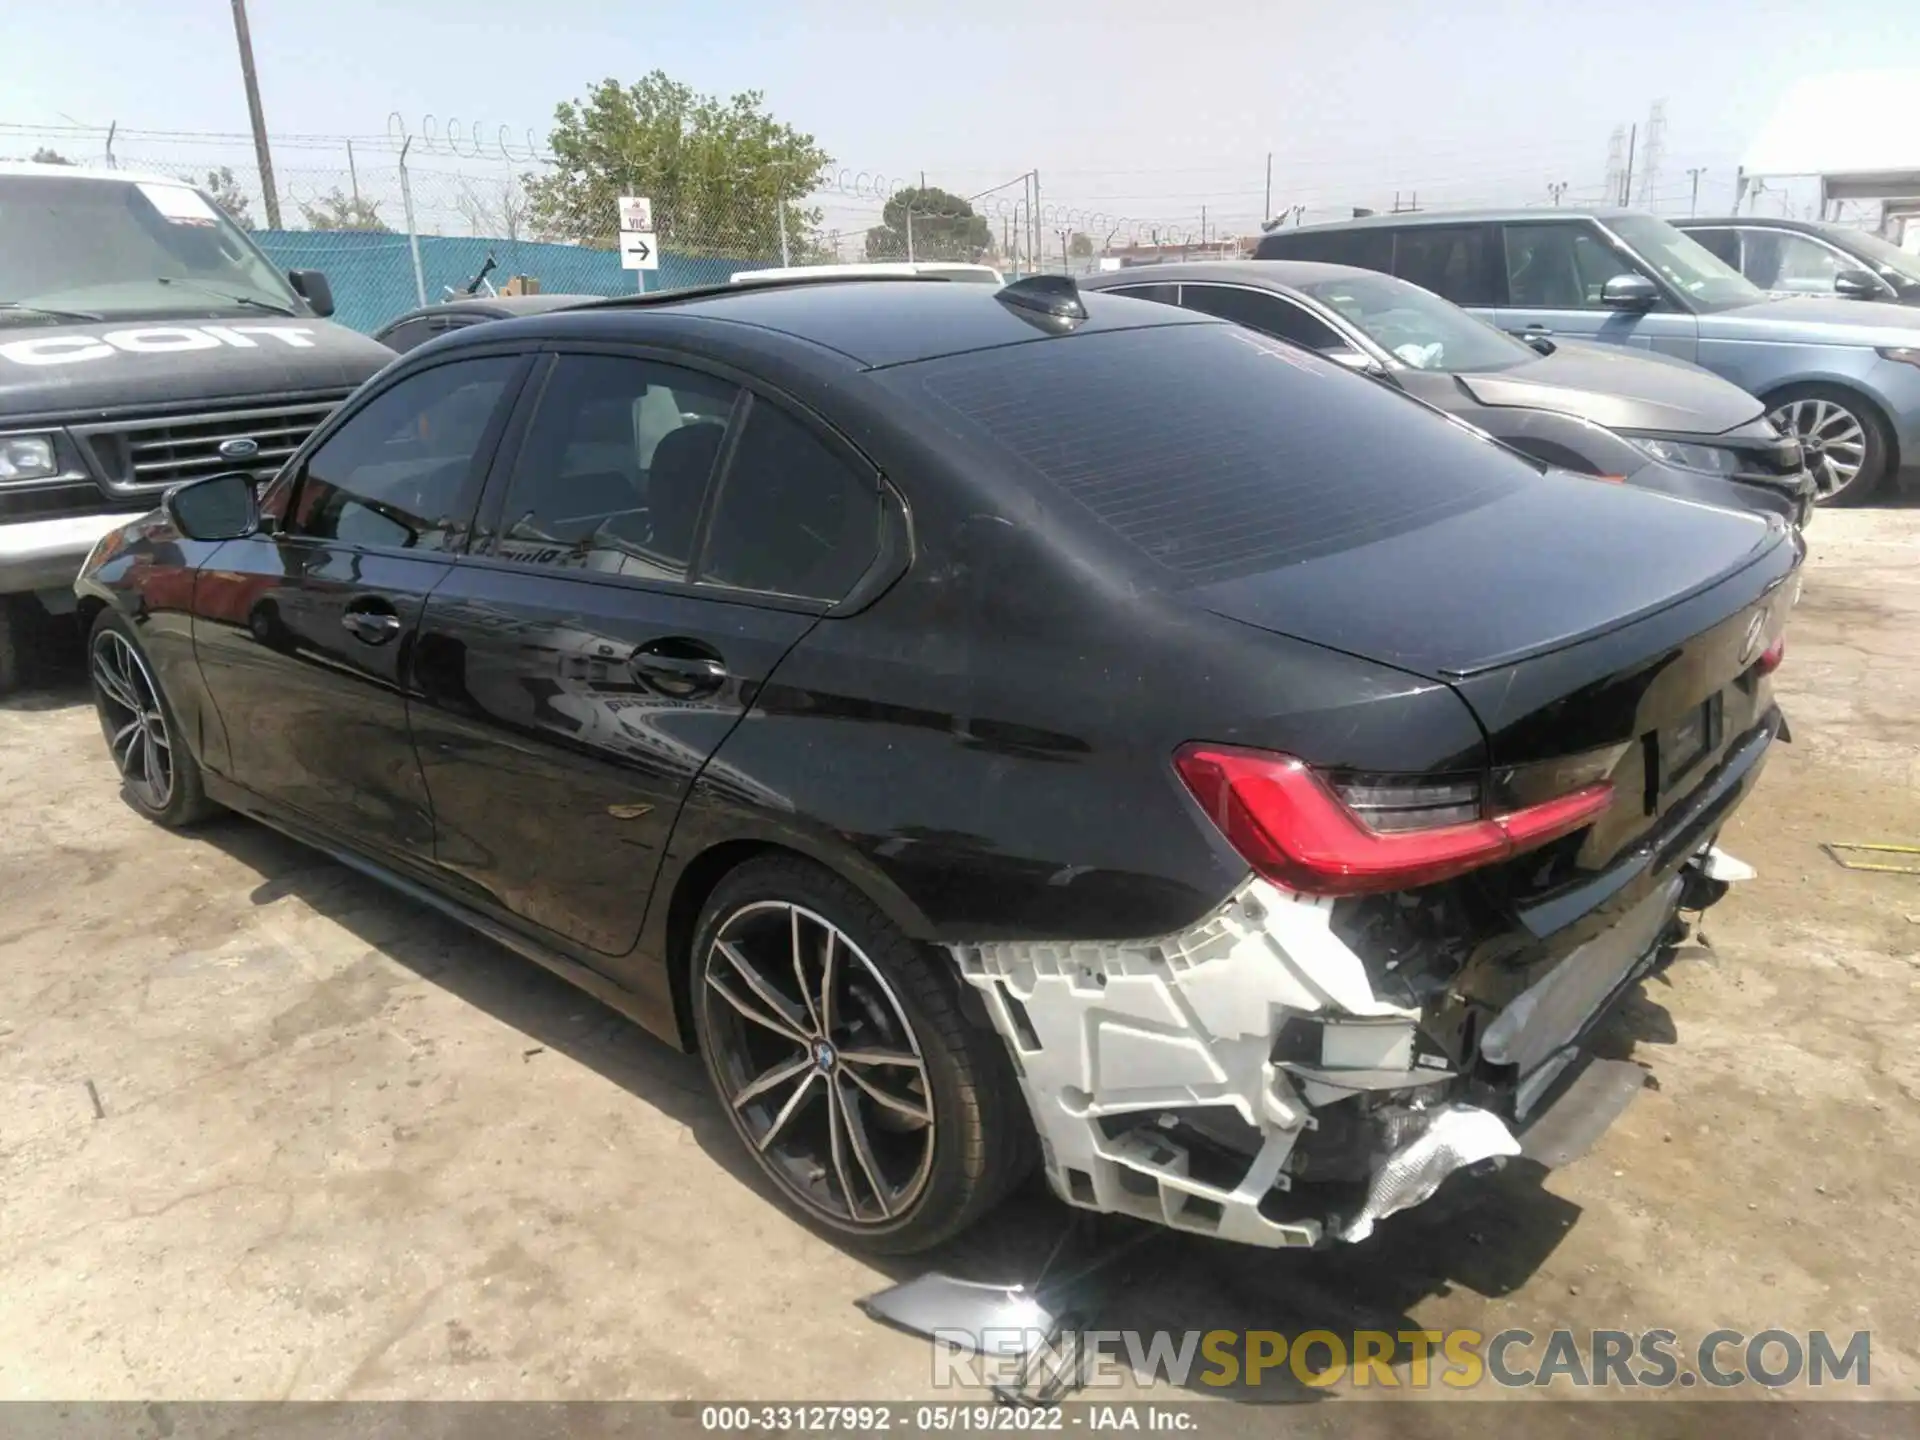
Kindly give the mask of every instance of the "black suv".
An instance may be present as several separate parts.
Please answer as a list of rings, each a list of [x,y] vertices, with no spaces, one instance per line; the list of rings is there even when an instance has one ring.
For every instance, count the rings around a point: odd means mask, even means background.
[[[654,296],[469,327],[402,356],[299,449],[257,505],[247,478],[202,480],[100,546],[78,583],[103,734],[132,804],[161,823],[186,824],[220,803],[281,827],[557,970],[672,1043],[699,1047],[723,1112],[784,1197],[817,1222],[879,1248],[919,1249],[970,1223],[1039,1156],[1066,1202],[1269,1247],[1358,1238],[1458,1167],[1505,1154],[1567,1094],[1585,1027],[1663,955],[1680,908],[1710,904],[1740,872],[1713,844],[1782,727],[1769,687],[1802,550],[1786,524],[1557,473],[1329,361],[1215,318],[1032,279],[1003,288],[916,280],[767,285]]]

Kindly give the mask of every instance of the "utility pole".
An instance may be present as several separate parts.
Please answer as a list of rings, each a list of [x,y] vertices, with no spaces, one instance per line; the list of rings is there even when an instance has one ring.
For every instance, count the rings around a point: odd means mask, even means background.
[[[1623,206],[1628,205],[1632,192],[1632,183],[1638,127],[1637,123],[1630,129],[1624,176],[1617,203]]]
[[[282,228],[277,191],[273,174],[267,133],[259,91],[244,0],[232,0],[232,11],[261,184],[268,227],[277,230]]]
[[[1207,243],[1207,208],[1204,203],[1201,208],[1201,247],[1204,253]]]
[[[1265,196],[1262,212],[1263,222],[1272,219],[1271,195],[1272,191],[1272,153],[1268,151],[1266,159],[1266,173]]]
[[[1043,222],[1040,197],[1040,173],[1036,168],[1032,173],[1033,205],[1030,217],[1033,233],[1033,245],[1030,252],[1034,258],[1035,274],[1044,269]]]
[[[905,209],[907,259],[910,264],[915,260],[915,253],[913,227],[913,210],[910,203]]]
[[[1688,169],[1691,185],[1689,216],[1697,215],[1697,204],[1700,178],[1706,171],[1707,167],[1692,167]]]
[[[346,150],[349,166],[352,195],[357,211],[360,199],[360,194],[357,181],[357,169],[354,157],[352,141],[349,137],[346,141]]]

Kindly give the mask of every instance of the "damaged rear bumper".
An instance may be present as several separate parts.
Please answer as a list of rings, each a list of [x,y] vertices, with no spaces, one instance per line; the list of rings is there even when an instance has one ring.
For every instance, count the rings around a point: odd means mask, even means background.
[[[1705,904],[1750,870],[1706,845],[1603,932],[1545,967],[1463,1046],[1436,1033],[1437,1001],[1414,1007],[1382,998],[1361,955],[1336,933],[1334,902],[1297,896],[1254,877],[1204,920],[1173,937],[1129,942],[1019,942],[954,946],[962,976],[977,990],[1012,1055],[1038,1131],[1052,1188],[1067,1203],[1261,1247],[1297,1247],[1366,1238],[1378,1219],[1424,1201],[1457,1169],[1522,1153],[1528,1130],[1581,1088],[1569,1084],[1581,1039],[1620,994],[1656,964],[1681,904]],[[1554,1128],[1562,1148],[1569,1125],[1563,1112]]]

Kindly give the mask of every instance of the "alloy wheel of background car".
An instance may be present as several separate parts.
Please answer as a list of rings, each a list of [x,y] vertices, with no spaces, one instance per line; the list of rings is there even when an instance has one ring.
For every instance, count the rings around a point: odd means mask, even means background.
[[[111,755],[127,787],[146,810],[164,812],[173,796],[175,768],[171,739],[155,685],[143,659],[130,642],[113,629],[105,629],[94,637],[91,664],[98,700],[98,710]]]
[[[935,1125],[925,1056],[899,1000],[883,975],[849,937],[824,917],[796,904],[766,900],[739,907],[722,922],[704,959],[702,982],[722,1004],[707,1004],[716,1071],[738,1123],[769,1174],[804,1207],[843,1226],[885,1223],[910,1210],[927,1184],[934,1150]]]
[[[1818,487],[1820,503],[1846,505],[1864,502],[1876,488],[1886,468],[1886,444],[1875,418],[1864,412],[1848,397],[1818,387],[1789,393],[1769,413],[1769,418],[1784,431],[1800,437],[1807,463]]]

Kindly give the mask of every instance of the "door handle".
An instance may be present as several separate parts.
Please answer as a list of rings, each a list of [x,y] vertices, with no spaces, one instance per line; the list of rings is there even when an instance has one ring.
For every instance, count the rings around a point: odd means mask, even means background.
[[[398,615],[388,611],[350,610],[341,616],[342,626],[355,638],[369,645],[379,645],[391,641],[400,631],[402,623]]]
[[[718,689],[729,677],[723,661],[719,655],[700,643],[686,640],[661,640],[643,647],[635,652],[629,663],[632,670],[667,693],[685,696]]]
[[[1537,323],[1525,325],[1518,333],[1524,336],[1550,336],[1554,333],[1549,327]]]

